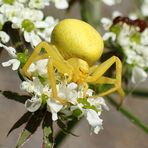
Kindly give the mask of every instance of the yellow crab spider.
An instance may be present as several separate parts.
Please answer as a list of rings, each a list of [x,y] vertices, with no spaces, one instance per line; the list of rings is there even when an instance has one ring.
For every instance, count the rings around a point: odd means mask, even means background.
[[[58,71],[58,72],[64,75],[67,74],[68,78],[67,79],[68,82],[74,82],[79,85],[83,85],[86,89],[88,88],[87,83],[100,84],[113,84],[114,87],[104,92],[99,94],[99,96],[104,96],[116,91],[117,91],[121,97],[121,103],[124,98],[124,92],[121,86],[121,78],[122,64],[119,58],[115,56],[111,57],[100,65],[95,65],[95,64],[102,54],[104,46],[102,38],[96,30],[88,24],[80,20],[72,19],[65,19],[58,23],[55,27],[52,33],[51,38],[51,43],[49,44],[45,42],[41,42],[40,44],[35,47],[34,51],[24,66],[23,69],[24,74],[31,79],[31,75],[27,71],[30,65],[33,61],[41,59],[48,58],[48,73],[50,84],[51,85],[53,98],[54,98],[62,103],[66,103],[63,99],[59,98],[57,93],[54,69],[55,67]],[[116,65],[116,78],[110,78],[102,75],[115,63]],[[46,53],[42,54],[40,53],[43,48],[45,49]]]

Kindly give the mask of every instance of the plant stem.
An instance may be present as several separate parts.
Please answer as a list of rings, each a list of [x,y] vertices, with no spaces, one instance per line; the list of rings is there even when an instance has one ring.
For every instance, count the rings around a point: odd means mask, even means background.
[[[147,126],[140,121],[140,119],[128,111],[128,110],[121,106],[119,109],[120,112],[130,120],[128,121],[130,121],[137,126],[147,133],[148,133],[148,126]],[[111,103],[115,108],[116,106],[116,108],[120,105],[110,97],[108,96],[106,97],[110,104]]]
[[[62,132],[64,131],[60,130],[56,135],[55,141],[55,145],[54,148],[58,148],[59,146],[64,140],[67,136],[68,134]],[[71,131],[79,122],[79,120],[75,120],[77,119],[73,120],[68,124],[68,129],[66,130]]]
[[[98,29],[100,21],[100,17],[101,1],[99,0],[82,0],[80,1],[81,7],[81,14],[82,20],[83,20],[88,23],[95,27],[97,29]]]
[[[138,96],[142,98],[143,100],[143,98],[147,98],[148,96],[148,91],[144,90],[137,90],[139,89],[135,90],[131,93],[133,96]],[[131,92],[129,90],[125,90],[125,91],[127,94]]]

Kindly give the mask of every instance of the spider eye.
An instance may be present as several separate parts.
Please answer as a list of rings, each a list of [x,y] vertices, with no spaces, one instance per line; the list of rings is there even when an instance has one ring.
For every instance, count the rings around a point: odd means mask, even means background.
[[[79,70],[79,71],[83,73],[83,71],[80,67]]]
[[[88,74],[88,72],[84,70],[83,71],[80,67],[79,70],[79,71],[84,74]]]

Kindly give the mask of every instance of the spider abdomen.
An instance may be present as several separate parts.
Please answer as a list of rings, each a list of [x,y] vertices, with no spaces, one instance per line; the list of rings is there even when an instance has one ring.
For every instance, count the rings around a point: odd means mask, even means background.
[[[101,55],[103,51],[103,41],[101,37],[97,31],[92,27],[88,24],[82,21],[74,19],[65,19],[57,24],[54,29],[52,33],[51,40],[52,44],[54,44],[65,59],[74,58],[80,58],[88,62],[90,66],[91,65],[94,64],[99,58]]]

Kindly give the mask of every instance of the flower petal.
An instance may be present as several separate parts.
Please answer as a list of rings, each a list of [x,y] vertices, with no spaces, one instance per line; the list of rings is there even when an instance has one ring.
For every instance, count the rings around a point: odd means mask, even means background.
[[[116,37],[116,34],[112,32],[108,32],[104,34],[103,37],[104,42],[105,41],[109,39],[110,37],[112,41],[115,41]]]
[[[121,2],[121,0],[102,0],[105,4],[111,6]]]
[[[3,67],[7,67],[12,65],[12,70],[14,70],[14,71],[18,69],[20,65],[20,61],[16,59],[12,59],[6,62],[3,62],[2,65]]]
[[[2,31],[0,31],[0,38],[3,43],[7,43],[8,42],[10,38],[8,34],[6,32]]]
[[[31,112],[35,112],[36,111],[40,108],[41,104],[41,103],[40,99],[36,98],[32,98],[30,101],[30,99],[26,100],[25,105],[26,109]]]
[[[99,117],[98,113],[91,109],[88,109],[86,115],[88,117],[86,117],[88,121],[88,122],[91,126],[94,131],[94,133],[98,134],[99,130],[102,128],[102,124],[103,120],[99,118]]]
[[[51,110],[52,116],[52,120],[55,121],[58,119],[57,113],[62,109],[63,105],[57,103],[52,101],[49,99],[48,99],[47,103],[49,107],[50,112]]]
[[[147,74],[142,68],[138,67],[134,67],[132,73],[132,81],[133,83],[137,83],[145,81],[148,75]]]
[[[112,23],[113,22],[109,19],[104,17],[104,18],[101,19],[101,23],[102,23],[104,29],[107,30],[111,27]]]
[[[1,43],[0,42],[0,47],[4,48],[9,54],[11,56],[14,58],[16,58],[17,57],[16,52],[16,50],[12,47],[8,47]]]
[[[68,8],[68,2],[65,0],[56,0],[55,3],[55,7],[58,9],[64,9]]]

